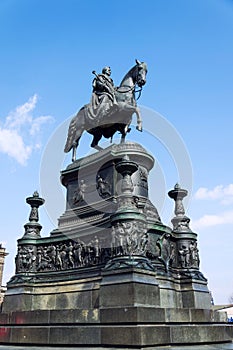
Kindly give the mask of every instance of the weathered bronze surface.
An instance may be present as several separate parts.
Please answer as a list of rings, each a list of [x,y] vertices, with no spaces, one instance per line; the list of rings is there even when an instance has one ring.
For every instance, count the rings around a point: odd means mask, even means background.
[[[132,68],[122,81],[121,87],[116,89],[110,77],[110,67],[105,67],[100,75],[95,73],[91,103],[83,108],[71,122],[65,151],[73,150],[73,161],[61,174],[61,182],[66,189],[66,211],[58,218],[58,227],[47,236],[42,237],[38,210],[45,200],[36,192],[25,200],[31,207],[28,223],[24,225],[25,233],[18,241],[15,273],[8,283],[0,317],[0,344],[40,345],[40,349],[49,345],[91,349],[129,348],[134,349],[163,349],[168,346],[198,344],[200,349],[202,344],[232,342],[233,327],[227,324],[226,314],[212,310],[211,298],[206,279],[201,272],[197,236],[190,228],[190,219],[185,214],[183,199],[187,194],[187,190],[183,189],[177,184],[168,194],[176,203],[171,227],[164,225],[156,208],[149,199],[148,176],[154,164],[154,158],[140,145],[134,142],[115,144],[76,161],[75,152],[81,133],[85,130],[94,134],[93,146],[97,145],[101,136],[111,137],[116,130],[121,130],[123,142],[133,113],[138,113],[138,128],[141,129],[141,118],[135,100],[135,85],[145,85],[146,65],[137,61],[136,66]]]
[[[124,142],[126,135],[130,130],[129,126],[131,122],[133,113],[136,113],[137,119],[137,129],[142,132],[142,122],[139,107],[138,109],[135,96],[136,86],[140,86],[141,90],[146,81],[147,67],[146,63],[136,60],[136,64],[124,77],[119,87],[114,87],[113,81],[110,77],[111,72],[110,67],[103,68],[102,74],[96,75],[93,84],[93,90],[91,102],[80,109],[76,116],[71,120],[68,132],[68,135],[64,151],[69,152],[72,148],[73,150],[72,160],[75,161],[76,157],[76,148],[78,147],[79,141],[84,130],[93,135],[93,139],[91,147],[96,147],[102,136],[106,138],[112,138],[114,134],[118,131],[121,133],[122,137],[121,141]]]

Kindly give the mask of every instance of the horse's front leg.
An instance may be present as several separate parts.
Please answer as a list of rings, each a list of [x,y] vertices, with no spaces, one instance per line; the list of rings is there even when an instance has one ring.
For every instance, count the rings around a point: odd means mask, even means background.
[[[91,147],[95,148],[98,147],[98,144],[101,139],[102,135],[102,133],[100,129],[96,128],[94,132],[92,133],[93,135],[93,139],[91,145]]]
[[[122,129],[120,132],[121,132],[121,143],[124,143],[125,142],[125,138],[127,133],[130,132],[131,128],[129,128],[129,124],[126,124]]]
[[[121,139],[120,143],[124,143],[125,141],[126,133],[124,132],[123,131],[121,135]]]
[[[135,108],[135,112],[137,117],[137,126],[136,128],[137,130],[142,132],[142,121],[139,107],[136,106]]]

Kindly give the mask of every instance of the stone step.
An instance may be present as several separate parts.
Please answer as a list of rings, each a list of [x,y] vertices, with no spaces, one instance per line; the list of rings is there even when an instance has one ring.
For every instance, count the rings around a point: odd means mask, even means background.
[[[124,349],[128,347],[134,347],[140,349],[145,346],[174,345],[179,345],[182,338],[182,344],[201,344],[227,342],[231,342],[233,333],[233,326],[221,324],[209,325],[206,324],[202,325],[189,324],[189,325],[134,325],[102,325],[98,324],[86,325],[81,325],[76,324],[72,325],[42,325],[32,326],[30,325],[0,326],[0,344],[35,345],[66,345],[75,346],[73,345],[103,347],[115,346]]]
[[[168,308],[137,306],[130,306],[128,307],[119,307],[79,309],[44,310],[24,311],[20,311],[5,313],[0,313],[0,325],[18,325],[23,324],[36,325],[45,324],[43,325],[58,324],[91,324],[95,323],[112,324],[139,324],[143,323],[156,324],[185,323],[194,324],[208,323],[212,324],[217,323],[226,323],[227,321],[225,313],[207,309],[191,309]]]

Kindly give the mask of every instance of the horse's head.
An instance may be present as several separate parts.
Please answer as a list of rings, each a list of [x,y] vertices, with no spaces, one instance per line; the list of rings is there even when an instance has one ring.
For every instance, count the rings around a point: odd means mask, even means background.
[[[140,62],[140,61],[136,59],[136,63],[135,80],[136,84],[140,87],[142,87],[146,82],[147,66],[145,62]]]

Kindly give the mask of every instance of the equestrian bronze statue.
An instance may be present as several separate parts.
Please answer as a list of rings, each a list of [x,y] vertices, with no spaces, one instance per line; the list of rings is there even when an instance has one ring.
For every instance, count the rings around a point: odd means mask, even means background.
[[[130,130],[129,126],[132,120],[132,115],[135,113],[137,117],[137,130],[142,131],[142,122],[139,109],[137,106],[135,94],[138,85],[140,93],[146,82],[147,67],[146,63],[136,60],[136,64],[123,78],[119,87],[115,87],[111,78],[111,71],[110,67],[104,67],[101,74],[97,74],[93,71],[95,77],[93,81],[93,91],[90,103],[82,107],[76,115],[72,119],[69,126],[68,135],[65,147],[63,152],[68,153],[71,149],[73,150],[72,161],[76,161],[76,151],[82,134],[84,130],[93,135],[93,140],[90,147],[97,147],[102,135],[106,138],[112,138],[117,131],[121,133],[121,142],[124,142],[126,135]]]

